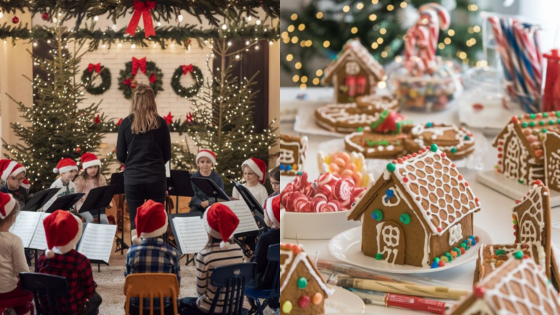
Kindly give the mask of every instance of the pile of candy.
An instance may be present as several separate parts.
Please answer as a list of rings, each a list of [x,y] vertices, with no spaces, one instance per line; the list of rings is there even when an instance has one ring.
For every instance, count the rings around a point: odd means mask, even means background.
[[[345,177],[349,177],[353,179],[357,186],[368,187],[373,182],[373,178],[368,174],[364,156],[361,153],[353,152],[349,155],[347,152],[341,151],[331,154],[327,154],[320,151],[318,154],[318,159],[319,171],[322,173],[330,173],[336,176]]]
[[[454,248],[440,257],[435,257],[430,266],[432,269],[435,268],[444,267],[446,263],[450,263],[451,262],[462,255],[473,246],[479,242],[479,237],[471,235],[464,239],[460,245],[460,246]]]
[[[437,110],[441,110],[446,108],[448,104],[453,98],[456,88],[456,83],[450,73],[443,67],[436,72],[429,74],[425,74],[421,77],[412,77],[408,74],[402,75],[394,74],[390,80],[393,86],[395,95],[400,104],[401,108],[408,109]]]
[[[356,186],[354,180],[349,177],[339,177],[329,173],[322,173],[317,180],[309,183],[307,173],[303,172],[302,174],[297,176],[293,182],[288,184],[280,194],[281,202],[282,206],[289,212],[319,213],[328,212],[346,211],[351,209],[353,204],[365,194],[366,188]]]

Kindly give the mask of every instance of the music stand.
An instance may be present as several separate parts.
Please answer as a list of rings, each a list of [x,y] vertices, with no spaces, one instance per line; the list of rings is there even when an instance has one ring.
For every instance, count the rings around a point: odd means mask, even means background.
[[[50,188],[38,192],[33,195],[28,201],[23,208],[22,211],[36,211],[42,207],[45,203],[56,195],[56,193],[61,189],[59,188]]]
[[[114,194],[124,194],[124,174],[125,173],[121,172],[111,174],[110,186],[115,186],[116,190],[115,190]],[[119,251],[120,246],[121,255],[125,254],[124,253],[124,249],[128,249],[129,247],[124,241],[124,205],[121,214],[122,214],[121,223],[121,237],[116,236],[116,240],[117,244],[115,252]],[[117,210],[117,216],[118,214],[118,208]]]
[[[177,214],[170,214],[168,217],[169,226],[171,226],[173,235],[174,237],[176,246],[181,255],[182,254],[181,249],[179,244],[176,230],[174,225],[172,222],[173,218],[178,217],[198,217],[202,218],[203,215],[202,212],[196,211],[194,212],[185,213]],[[194,265],[194,262],[196,255],[193,254],[192,258],[189,259],[189,254],[185,254],[186,256],[186,262],[185,266],[187,266],[192,261]]]
[[[244,186],[233,180],[231,180],[237,190],[250,209],[254,214],[260,214],[263,218],[264,216],[264,210],[260,204],[254,197],[250,191]]]
[[[178,213],[179,203],[179,196],[190,197],[194,196],[194,192],[191,184],[191,180],[190,175],[188,171],[174,170],[170,170],[170,176],[167,180],[167,188],[169,196],[176,196],[176,214]]]
[[[203,192],[208,196],[214,197],[216,203],[218,198],[226,200],[231,202],[231,200],[227,195],[213,180],[206,178],[191,178],[192,183],[194,184]]]
[[[69,211],[75,204],[78,201],[86,194],[82,193],[74,193],[76,194],[71,194],[66,196],[58,197],[49,208],[44,211],[47,213],[52,213],[57,210],[64,210]]]
[[[89,211],[93,216],[93,211],[97,211],[98,223],[100,223],[101,209],[108,207],[115,193],[119,188],[115,185],[111,185],[107,186],[103,186],[91,189],[89,193],[79,211],[79,213],[87,212]]]

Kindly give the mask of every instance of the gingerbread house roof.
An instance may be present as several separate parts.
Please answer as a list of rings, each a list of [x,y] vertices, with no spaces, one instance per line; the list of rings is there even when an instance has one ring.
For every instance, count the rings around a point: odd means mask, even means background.
[[[532,259],[509,259],[501,267],[496,269],[487,277],[483,279],[474,287],[473,292],[458,304],[455,309],[465,308],[464,303],[470,303],[469,311],[479,310],[481,314],[560,314],[560,302],[558,299],[558,294],[539,267]]]
[[[280,291],[281,293],[287,286],[292,275],[299,264],[303,264],[308,271],[312,279],[313,277],[328,297],[335,291],[329,288],[326,284],[320,273],[317,269],[315,265],[309,257],[303,250],[300,245],[290,244],[280,244],[280,255],[284,254],[288,257],[281,262],[280,269]]]
[[[391,178],[402,185],[406,199],[417,207],[411,207],[417,211],[427,224],[434,235],[442,235],[448,229],[469,214],[480,210],[479,200],[475,196],[468,183],[459,172],[454,164],[435,144],[422,150],[417,153],[407,155],[388,164],[387,168],[383,174],[356,205],[347,219],[358,220],[381,191],[383,187]]]
[[[554,111],[550,112],[546,112],[533,114],[528,114],[513,116],[511,120],[501,132],[496,137],[493,142],[493,146],[498,148],[499,152],[504,150],[504,140],[507,139],[510,134],[515,133],[518,135],[531,156],[537,164],[542,164],[544,153],[544,146],[543,142],[545,133],[552,131],[560,132],[560,111]]]
[[[356,59],[362,68],[374,75],[376,80],[381,81],[385,75],[385,72],[383,67],[369,52],[360,42],[359,39],[350,39],[344,45],[343,49],[327,67],[324,71],[324,76],[322,80],[322,84],[325,85],[329,84],[333,76],[348,57],[352,55],[356,57]]]

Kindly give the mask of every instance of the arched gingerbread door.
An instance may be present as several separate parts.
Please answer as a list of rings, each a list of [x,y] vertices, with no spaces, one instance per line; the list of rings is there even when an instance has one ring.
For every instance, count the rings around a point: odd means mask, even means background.
[[[382,259],[393,264],[404,264],[405,245],[404,240],[404,230],[397,224],[389,221],[387,222],[381,222],[377,224],[377,244],[378,252],[382,254]]]

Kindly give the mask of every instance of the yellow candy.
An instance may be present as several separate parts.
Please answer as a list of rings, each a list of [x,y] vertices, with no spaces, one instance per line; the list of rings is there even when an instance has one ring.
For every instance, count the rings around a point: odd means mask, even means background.
[[[291,312],[292,308],[292,303],[289,301],[287,301],[283,303],[282,308],[282,312],[288,314]]]
[[[323,297],[321,293],[317,293],[313,295],[312,301],[314,305],[318,305],[319,304],[323,301]],[[291,304],[290,305],[291,307]]]
[[[331,157],[332,156],[329,155],[325,156],[324,161],[326,164],[330,164],[331,162]]]
[[[298,165],[297,164],[293,164],[292,166],[292,170],[296,171],[298,169]]]
[[[352,161],[352,162],[355,166],[356,164],[356,169],[357,171],[361,171],[363,167],[363,160],[361,158],[357,158]]]

